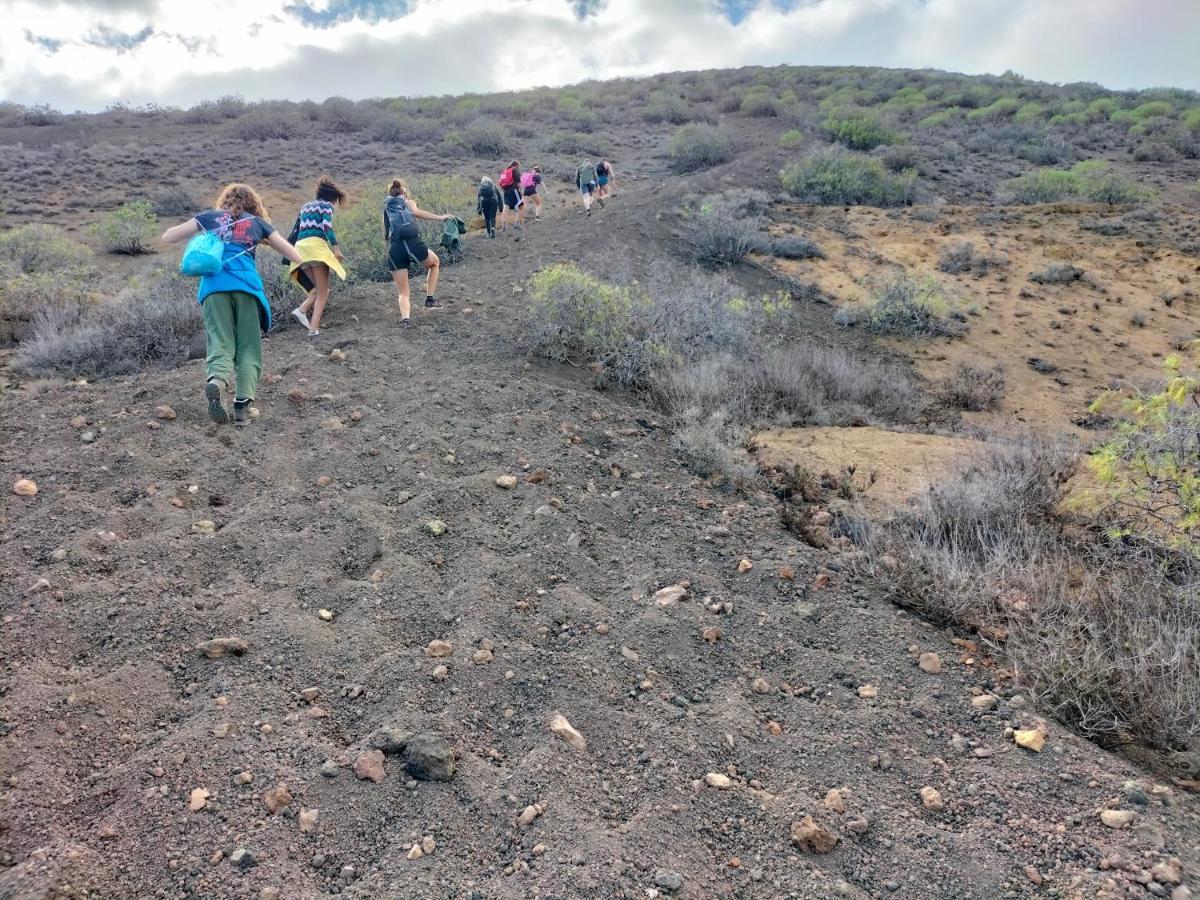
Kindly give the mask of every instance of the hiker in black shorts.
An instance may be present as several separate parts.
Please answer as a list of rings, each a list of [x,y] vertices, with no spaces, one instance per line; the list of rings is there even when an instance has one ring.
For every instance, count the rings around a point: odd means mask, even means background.
[[[520,227],[520,217],[518,210],[522,203],[520,188],[520,182],[521,174],[518,161],[514,160],[500,175],[498,183],[503,192],[503,203],[504,207],[500,219],[501,230],[503,228],[507,219],[512,219],[514,229]]]
[[[403,327],[410,327],[409,264],[416,263],[423,265],[427,271],[425,309],[439,309],[441,305],[434,296],[438,280],[440,261],[437,255],[425,245],[416,226],[416,219],[444,222],[451,217],[421,210],[410,197],[407,184],[396,178],[391,184],[383,212],[384,237],[388,245],[388,257],[397,291]]]

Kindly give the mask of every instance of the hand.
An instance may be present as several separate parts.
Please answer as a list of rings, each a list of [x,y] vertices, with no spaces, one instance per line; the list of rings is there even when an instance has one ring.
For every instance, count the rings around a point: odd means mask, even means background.
[[[441,215],[440,217],[440,221],[446,221],[450,219],[452,217],[449,215]]]

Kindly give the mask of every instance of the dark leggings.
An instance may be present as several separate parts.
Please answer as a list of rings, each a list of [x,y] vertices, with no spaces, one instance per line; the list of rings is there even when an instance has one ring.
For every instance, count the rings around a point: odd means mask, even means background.
[[[491,229],[495,229],[496,217],[499,207],[499,203],[495,201],[484,201],[482,204],[482,210],[485,221],[486,228]]]

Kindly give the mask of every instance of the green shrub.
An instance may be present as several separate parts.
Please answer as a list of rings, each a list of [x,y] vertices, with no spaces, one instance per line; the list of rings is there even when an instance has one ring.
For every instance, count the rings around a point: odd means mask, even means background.
[[[913,170],[894,175],[888,172],[880,161],[870,157],[841,150],[824,148],[812,153],[803,160],[791,163],[781,171],[781,180],[785,189],[802,200],[824,204],[868,205],[886,207],[906,205],[911,202],[918,173]]]
[[[1014,115],[1014,121],[1021,123],[1028,123],[1040,120],[1046,117],[1047,109],[1042,104],[1035,102],[1028,102],[1021,105]]]
[[[1182,124],[1191,131],[1200,132],[1200,106],[1187,110],[1181,117]]]
[[[678,173],[693,172],[723,163],[733,158],[734,152],[733,138],[726,132],[718,128],[705,124],[696,123],[683,126],[674,133],[669,141],[668,148],[672,169]]]
[[[1143,120],[1156,117],[1169,116],[1173,113],[1173,108],[1170,102],[1160,100],[1144,103],[1136,107],[1132,111],[1133,117],[1138,120]]]
[[[157,220],[151,205],[148,201],[138,200],[126,203],[94,224],[91,229],[93,234],[107,252],[128,255],[137,255],[153,252],[151,245],[157,229]]]
[[[1108,163],[1098,160],[1079,162],[1069,170],[1041,168],[1008,181],[1003,190],[1010,202],[1029,204],[1071,201],[1088,201],[1113,205],[1138,203],[1149,199],[1154,195],[1154,191],[1114,171]]]
[[[785,149],[796,149],[803,145],[805,141],[805,135],[800,131],[796,129],[792,129],[783,133],[779,140],[779,145]]]
[[[1090,465],[1102,484],[1106,516],[1113,536],[1137,535],[1142,540],[1184,550],[1200,557],[1200,376],[1196,365],[1200,360],[1199,351],[1189,365],[1183,356],[1172,355],[1164,362],[1166,381],[1156,390],[1124,398],[1109,393],[1093,404],[1093,411],[1102,412],[1119,401],[1119,419],[1116,435],[1091,456]]]
[[[664,267],[646,284],[617,284],[597,278],[570,263],[556,264],[538,272],[531,280],[525,326],[536,351],[552,359],[575,362],[592,367],[600,384],[613,383],[635,388],[648,387],[654,374],[691,360],[722,353],[746,354],[772,318],[782,315],[786,308],[771,298],[755,301],[739,298],[733,285],[720,276],[695,270],[679,271]]]
[[[994,121],[1014,116],[1021,107],[1021,101],[1013,97],[1001,97],[986,106],[972,110],[967,115],[967,120],[983,120]]]
[[[834,140],[850,149],[868,151],[878,146],[897,143],[902,137],[881,123],[872,113],[863,112],[850,114],[832,115],[823,122],[822,129]]]
[[[551,138],[546,145],[546,149],[550,152],[560,153],[574,156],[580,154],[602,158],[613,155],[613,145],[605,138],[599,135],[583,133],[560,133]]]
[[[924,129],[933,129],[941,126],[961,117],[961,110],[953,109],[944,109],[926,116],[919,120],[918,127]]]
[[[92,252],[88,247],[69,237],[62,229],[52,225],[34,224],[20,226],[0,234],[0,265],[13,274],[51,274],[61,270],[83,266],[92,259]]]
[[[836,319],[842,325],[861,325],[874,334],[911,337],[960,336],[965,332],[961,314],[937,282],[933,278],[915,279],[905,274],[880,283],[867,299],[839,310]]]
[[[1088,121],[1105,121],[1113,117],[1120,109],[1118,101],[1110,97],[1101,97],[1090,102],[1086,108],[1085,115]]]
[[[740,105],[740,111],[746,115],[758,117],[773,117],[779,114],[779,102],[767,92],[748,92],[743,98]]]
[[[668,95],[662,92],[655,92],[651,97],[650,102],[643,108],[642,117],[645,121],[652,123],[666,122],[677,125],[687,123],[692,117],[686,102],[677,96]]]
[[[476,122],[459,132],[455,132],[447,136],[447,143],[460,146],[476,157],[494,159],[511,156],[514,147],[509,129],[505,128],[494,122]]]

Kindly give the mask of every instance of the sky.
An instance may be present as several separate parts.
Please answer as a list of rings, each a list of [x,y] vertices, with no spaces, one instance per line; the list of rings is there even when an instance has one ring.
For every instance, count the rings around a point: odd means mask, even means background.
[[[183,105],[233,93],[250,100],[384,97],[513,90],[673,71],[786,63],[931,68],[970,73],[1014,71],[1031,78],[1054,82],[1093,81],[1117,89],[1170,85],[1200,90],[1200,0],[0,0],[0,99],[31,105],[46,103],[65,111],[96,111],[113,103]]]

